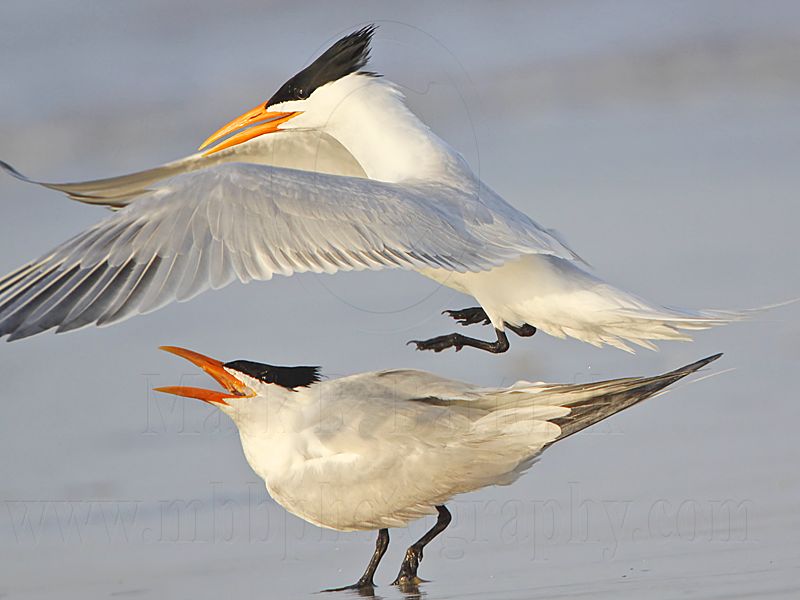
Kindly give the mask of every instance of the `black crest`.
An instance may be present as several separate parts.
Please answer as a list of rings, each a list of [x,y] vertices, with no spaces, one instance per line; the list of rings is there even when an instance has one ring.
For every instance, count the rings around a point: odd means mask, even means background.
[[[306,99],[319,87],[362,69],[369,60],[370,44],[376,25],[369,25],[340,39],[335,43],[310,65],[292,77],[270,98],[265,107],[286,101]]]
[[[276,366],[245,360],[236,360],[224,364],[225,368],[230,368],[266,383],[275,384],[291,390],[300,387],[307,387],[314,383],[319,381],[321,377],[319,373],[320,367],[312,366],[302,366],[290,367]]]

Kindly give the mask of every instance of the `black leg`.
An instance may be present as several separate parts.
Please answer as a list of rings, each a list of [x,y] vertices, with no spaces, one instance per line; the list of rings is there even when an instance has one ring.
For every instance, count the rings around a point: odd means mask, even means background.
[[[446,310],[442,313],[451,317],[464,326],[475,324],[489,325],[491,322],[485,311],[482,307],[474,307],[460,310]],[[527,324],[520,326],[512,326],[505,322],[506,327],[520,337],[529,337],[535,334],[537,330],[534,326]]]
[[[392,584],[402,587],[415,586],[422,581],[417,575],[418,568],[423,556],[423,548],[438,535],[445,530],[450,523],[452,518],[450,513],[444,505],[436,506],[438,513],[438,518],[436,524],[415,543],[409,547],[407,551],[399,572],[398,576]]]
[[[389,536],[388,529],[384,528],[379,530],[378,536],[376,542],[375,550],[365,571],[359,580],[355,584],[339,588],[322,590],[325,592],[329,592],[351,590],[356,590],[362,592],[371,592],[374,588],[374,584],[373,577],[378,566],[388,547],[389,541]]]
[[[469,337],[456,333],[436,337],[426,340],[412,340],[407,344],[416,344],[418,350],[431,350],[438,352],[451,347],[455,347],[456,351],[460,351],[463,347],[468,346],[494,353],[502,353],[508,350],[509,344],[506,334],[502,331],[495,329],[497,336],[497,341],[493,342],[489,342]]]

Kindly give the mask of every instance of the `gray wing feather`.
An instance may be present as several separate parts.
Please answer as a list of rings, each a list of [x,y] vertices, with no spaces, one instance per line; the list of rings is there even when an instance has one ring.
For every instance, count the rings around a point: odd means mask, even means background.
[[[231,162],[245,162],[364,178],[364,171],[352,155],[336,140],[325,133],[313,131],[299,132],[277,132],[267,136],[261,136],[247,142],[207,156],[199,153],[149,169],[124,175],[88,181],[63,183],[37,181],[26,176],[4,161],[0,161],[0,169],[20,180],[65,193],[72,199],[89,204],[105,206],[114,210],[120,209],[157,186],[159,182],[179,175]]]
[[[173,300],[186,300],[209,288],[220,288],[235,280],[269,279],[275,274],[387,268],[442,268],[461,272],[484,270],[525,253],[543,253],[571,256],[557,241],[538,228],[528,227],[489,209],[478,200],[455,195],[445,188],[402,186],[363,179],[249,164],[227,164],[192,172],[161,182],[108,218],[2,279],[0,286],[0,335],[16,340],[54,327],[63,332],[90,324],[107,325],[136,314],[150,312]]]

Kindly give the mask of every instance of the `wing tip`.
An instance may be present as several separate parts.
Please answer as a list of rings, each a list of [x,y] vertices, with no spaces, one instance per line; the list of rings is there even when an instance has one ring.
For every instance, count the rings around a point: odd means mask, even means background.
[[[678,375],[683,377],[695,372],[712,363],[722,357],[724,353],[716,353],[716,354],[709,356],[674,370],[665,376]]]
[[[10,164],[0,159],[0,169],[1,169],[13,177],[19,180],[30,183],[32,181],[16,169]]]

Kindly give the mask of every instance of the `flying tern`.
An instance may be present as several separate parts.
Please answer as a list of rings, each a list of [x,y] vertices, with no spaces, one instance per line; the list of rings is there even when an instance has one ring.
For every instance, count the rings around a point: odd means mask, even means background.
[[[221,384],[225,391],[181,386],[161,387],[157,391],[203,400],[229,416],[237,426],[246,461],[263,480],[270,495],[289,512],[317,526],[340,531],[378,530],[375,552],[359,582],[347,588],[371,589],[375,572],[389,542],[388,528],[402,527],[426,515],[438,515],[435,526],[408,549],[394,584],[404,586],[419,583],[417,572],[425,546],[448,526],[451,516],[445,504],[457,495],[492,485],[507,485],[519,478],[548,446],[662,391],[666,387],[718,359],[718,354],[662,375],[578,384],[550,384],[521,381],[507,388],[485,388],[415,370],[391,370],[363,373],[331,380],[321,378],[318,367],[279,367],[246,360],[223,362],[186,349],[162,347],[200,367]]]
[[[538,329],[558,337],[573,337],[598,346],[608,344],[632,352],[631,343],[654,349],[653,340],[690,340],[685,331],[703,329],[739,318],[738,313],[665,308],[618,288],[592,274],[562,238],[511,206],[477,177],[460,154],[443,141],[407,108],[400,88],[367,69],[373,25],[344,36],[307,67],[289,79],[268,100],[219,129],[191,156],[145,171],[107,179],[74,183],[34,182],[66,193],[75,200],[114,209],[114,214],[0,280],[0,335],[14,341],[53,328],[59,333],[92,324],[107,325],[236,281],[267,280],[277,274],[389,268],[411,269],[476,299],[481,306],[445,312],[463,324],[492,324],[497,340],[485,341],[455,333],[415,342],[418,349],[439,350],[469,346],[493,352],[508,350],[507,329],[521,336],[533,335]],[[0,166],[24,181],[33,182],[4,162]]]

